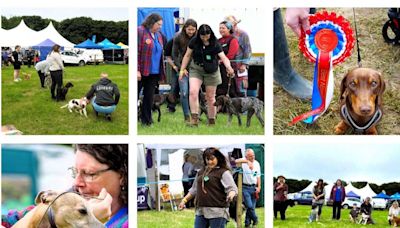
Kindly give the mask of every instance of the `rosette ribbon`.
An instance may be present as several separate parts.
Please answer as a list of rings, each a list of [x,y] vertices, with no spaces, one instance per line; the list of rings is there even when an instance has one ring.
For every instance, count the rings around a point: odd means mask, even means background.
[[[315,64],[314,71],[313,85],[312,102],[312,110],[296,117],[288,125],[293,125],[300,121],[311,124],[327,110],[332,99],[333,95],[334,85],[333,66],[342,62],[351,55],[351,50],[353,49],[355,40],[353,35],[353,31],[349,22],[343,16],[338,16],[333,12],[329,13],[324,11],[313,15],[309,16],[310,30],[305,33],[303,30],[299,43],[299,48],[307,59]]]

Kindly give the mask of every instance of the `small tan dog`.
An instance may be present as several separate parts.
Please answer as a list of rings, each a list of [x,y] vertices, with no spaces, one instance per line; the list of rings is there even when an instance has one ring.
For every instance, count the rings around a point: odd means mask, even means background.
[[[31,78],[31,74],[23,72],[22,71],[22,75],[23,75],[25,80],[30,80]]]
[[[97,220],[88,206],[86,200],[75,192],[66,192],[59,194],[53,191],[45,191],[39,193],[35,200],[37,206],[33,209],[14,225],[13,228],[46,228],[50,227],[65,228],[73,228],[77,227],[84,228],[106,228],[103,224]]]
[[[400,226],[400,217],[393,216],[392,219],[392,223],[393,227],[397,227]]]

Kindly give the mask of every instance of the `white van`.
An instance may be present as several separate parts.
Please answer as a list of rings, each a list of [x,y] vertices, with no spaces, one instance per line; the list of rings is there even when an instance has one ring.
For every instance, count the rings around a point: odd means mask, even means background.
[[[98,49],[80,49],[79,52],[80,55],[87,57],[87,59],[89,59],[88,63],[91,64],[96,64],[103,63],[104,61],[104,56],[102,50]]]

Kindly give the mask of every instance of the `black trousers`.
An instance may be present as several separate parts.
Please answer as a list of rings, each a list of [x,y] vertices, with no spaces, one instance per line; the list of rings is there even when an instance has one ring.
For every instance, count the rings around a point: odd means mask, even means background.
[[[186,196],[188,194],[189,190],[192,186],[193,181],[192,183],[192,181],[186,182],[182,181],[183,186],[184,190],[184,195]],[[194,206],[193,202],[193,198],[192,200],[190,200],[185,204],[187,209],[188,208],[189,208]]]
[[[142,107],[141,120],[142,124],[149,125],[153,123],[152,116],[152,109],[155,91],[158,84],[158,81],[160,77],[161,76],[157,74],[157,75],[152,74],[148,76],[142,76],[140,83],[138,85],[138,91],[140,91],[143,87],[143,100]]]
[[[336,219],[338,220],[340,219],[341,211],[341,202],[339,201],[334,201],[333,204],[333,212],[332,219]]]
[[[52,78],[51,93],[52,98],[56,99],[59,95],[60,94],[63,83],[63,74],[62,70],[59,70],[55,71],[50,71],[51,77]],[[56,85],[57,87],[57,96],[55,93]]]
[[[43,74],[40,70],[36,72],[38,73],[40,79],[41,87],[44,87],[45,76],[44,72]]]
[[[229,88],[229,95],[232,99],[234,97],[238,97],[238,95],[236,89],[236,82],[235,78],[232,78],[230,83],[232,84],[229,87],[229,77],[228,79],[227,74],[226,67],[222,64],[219,65],[220,71],[222,82],[223,83],[217,86],[216,95],[217,97],[221,95],[226,95],[228,91],[228,86]]]
[[[280,216],[281,220],[285,220],[286,219],[285,215],[286,207],[287,209],[285,201],[274,201],[273,210],[274,208],[274,218],[278,218],[277,217],[278,210],[280,212]]]

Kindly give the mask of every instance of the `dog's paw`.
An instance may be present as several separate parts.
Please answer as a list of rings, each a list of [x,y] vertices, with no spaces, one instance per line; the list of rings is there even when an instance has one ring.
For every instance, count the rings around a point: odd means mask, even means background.
[[[336,125],[334,129],[334,133],[338,135],[342,135],[346,133],[344,132],[346,132],[348,128],[347,124],[343,121],[340,122],[340,123]]]

